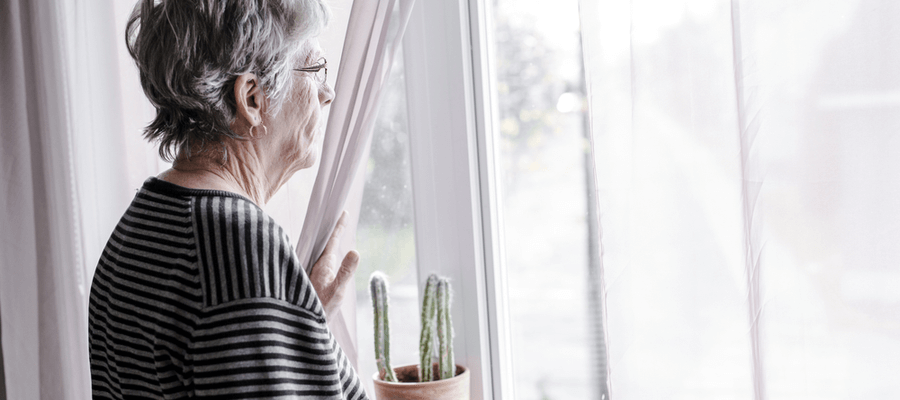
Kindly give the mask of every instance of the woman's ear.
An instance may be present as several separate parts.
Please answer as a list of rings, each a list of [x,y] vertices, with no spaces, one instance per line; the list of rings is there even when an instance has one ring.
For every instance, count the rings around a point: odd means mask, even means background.
[[[257,126],[262,123],[262,115],[265,109],[266,99],[258,78],[254,73],[246,73],[237,77],[234,86],[234,93],[236,105],[236,117],[245,119],[249,126]]]

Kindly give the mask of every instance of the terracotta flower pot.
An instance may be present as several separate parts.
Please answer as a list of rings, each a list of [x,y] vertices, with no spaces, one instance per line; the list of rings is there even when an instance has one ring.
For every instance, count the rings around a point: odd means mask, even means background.
[[[381,380],[378,373],[373,374],[374,387],[376,400],[470,400],[470,375],[468,369],[460,365],[456,365],[456,374],[453,378],[422,383],[418,382],[418,365],[408,365],[395,368],[393,368],[399,382],[386,382]],[[437,376],[437,362],[433,366],[433,374]]]

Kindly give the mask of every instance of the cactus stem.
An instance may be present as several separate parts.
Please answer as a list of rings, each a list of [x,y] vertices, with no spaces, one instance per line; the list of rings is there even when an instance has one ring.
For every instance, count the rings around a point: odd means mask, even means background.
[[[420,352],[419,382],[428,382],[433,380],[432,368],[434,349],[435,324],[436,306],[436,289],[439,279],[436,274],[431,274],[427,280],[422,303],[421,319]]]
[[[439,346],[439,369],[440,379],[448,379],[455,376],[455,364],[453,348],[453,333],[452,320],[450,311],[451,301],[451,292],[449,280],[446,278],[440,278],[437,287],[437,327]]]
[[[385,275],[379,272],[374,272],[370,278],[370,293],[373,306],[375,339],[374,345],[376,362],[379,369],[379,375],[384,381],[391,382],[398,382],[390,362],[390,341],[388,311],[388,299],[387,280]]]

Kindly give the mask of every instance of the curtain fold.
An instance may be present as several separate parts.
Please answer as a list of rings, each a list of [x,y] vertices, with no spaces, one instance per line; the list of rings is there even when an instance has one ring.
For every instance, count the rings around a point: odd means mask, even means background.
[[[615,399],[676,398],[716,399],[817,398],[893,398],[900,395],[900,385],[888,377],[900,372],[896,360],[900,355],[900,299],[895,288],[900,279],[900,215],[895,206],[900,199],[900,144],[895,131],[900,127],[900,38],[892,24],[900,15],[898,3],[880,0],[835,0],[824,3],[788,0],[638,0],[598,2],[579,1],[601,224],[611,392]]]
[[[730,0],[735,103],[740,152],[741,185],[744,267],[747,285],[747,298],[753,399],[760,400],[766,397],[765,384],[765,377],[760,335],[760,319],[762,308],[760,295],[761,239],[757,207],[763,177],[756,177],[757,166],[752,158],[751,151],[760,129],[759,108],[755,103],[756,97],[753,92],[760,83],[751,81],[749,86],[745,80],[754,78],[745,76],[744,65],[745,56],[743,49],[740,10],[741,6],[739,0]]]
[[[7,93],[0,104],[0,125],[3,132],[0,174],[6,187],[2,199],[2,265],[0,285],[0,300],[7,393],[12,398],[85,398],[89,396],[90,379],[86,368],[87,354],[86,302],[83,292],[85,273],[81,250],[81,239],[79,205],[73,175],[72,99],[67,72],[69,54],[65,45],[65,37],[71,27],[63,17],[67,7],[47,1],[22,2],[11,0],[3,3],[3,55],[0,68]]]
[[[318,172],[310,199],[296,251],[308,274],[324,249],[325,245],[342,211],[347,209],[350,221],[340,247],[342,253],[354,248],[356,225],[358,219],[364,181],[359,171],[366,165],[368,150],[380,99],[410,14],[414,0],[382,0],[378,1],[353,1],[335,89],[335,97],[330,109]],[[355,287],[348,285],[341,310],[336,320],[329,323],[338,341],[352,362],[357,365],[355,329]]]
[[[586,177],[586,189],[588,193],[588,222],[589,236],[595,240],[596,251],[591,251],[590,265],[597,270],[592,269],[588,276],[591,281],[591,299],[594,303],[591,311],[594,315],[595,321],[592,325],[594,349],[593,368],[597,381],[594,387],[600,400],[609,400],[610,392],[609,338],[606,302],[606,274],[604,266],[604,235],[601,223],[598,172],[598,163],[594,162],[598,155],[595,151],[594,114],[589,111],[585,117],[587,121],[584,133],[587,137],[590,151],[586,155],[590,170]],[[598,83],[590,68],[598,66],[599,49],[598,38],[599,32],[587,28],[587,36],[583,33],[580,38],[584,95],[589,109],[597,101],[591,97],[599,89],[593,85]],[[593,17],[599,15],[598,2],[579,2],[579,23],[583,28],[586,24],[595,24]]]

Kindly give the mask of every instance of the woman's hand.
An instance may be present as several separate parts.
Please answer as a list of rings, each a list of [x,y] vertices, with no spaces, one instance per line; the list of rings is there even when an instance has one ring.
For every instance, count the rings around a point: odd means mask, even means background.
[[[335,313],[340,309],[346,285],[351,282],[359,262],[359,254],[353,250],[349,251],[343,258],[339,269],[337,265],[338,255],[338,248],[341,236],[346,224],[345,219],[348,213],[344,211],[338,221],[327,243],[323,253],[315,264],[310,277],[311,282],[314,287],[325,310],[326,318],[330,321]]]

